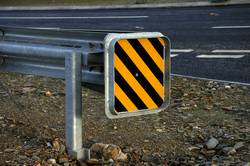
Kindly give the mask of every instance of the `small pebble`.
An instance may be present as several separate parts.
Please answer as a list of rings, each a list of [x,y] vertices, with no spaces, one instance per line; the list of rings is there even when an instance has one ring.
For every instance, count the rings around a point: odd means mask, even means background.
[[[42,160],[37,156],[32,156],[32,159],[35,161],[37,161]]]
[[[243,148],[244,146],[244,142],[239,142],[235,144],[234,147],[235,150],[239,150]]]
[[[224,154],[228,154],[233,148],[234,147],[224,147],[222,150]]]
[[[4,152],[9,153],[17,151],[14,149],[7,148],[9,149],[5,149]]]
[[[23,155],[19,155],[19,157],[18,155],[19,159],[23,160],[27,158],[27,156]]]
[[[49,97],[53,95],[52,94],[50,91],[46,91],[45,94],[45,95]]]
[[[47,142],[46,144],[48,148],[52,148],[52,146],[50,142]]]
[[[216,139],[212,137],[213,138],[210,138],[208,142],[207,141],[206,145],[208,149],[212,149],[216,147],[219,143],[220,142]]]
[[[52,158],[50,159],[48,159],[48,163],[52,164],[56,164],[56,160]]]
[[[60,157],[59,159],[59,163],[65,163],[69,161],[68,158],[63,156],[64,157]]]
[[[157,132],[163,133],[164,132],[163,129],[156,129]]]
[[[192,146],[188,148],[189,151],[194,152],[201,150],[199,149],[201,148],[194,146]]]
[[[237,151],[233,148],[227,153],[230,155],[234,155],[236,152]]]
[[[62,143],[60,146],[59,154],[60,153],[61,154],[65,152],[66,148]]]

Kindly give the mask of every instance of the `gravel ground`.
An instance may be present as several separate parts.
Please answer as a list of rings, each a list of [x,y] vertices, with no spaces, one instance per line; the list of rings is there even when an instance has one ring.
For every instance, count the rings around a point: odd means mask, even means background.
[[[85,147],[90,147],[95,143],[115,144],[121,148],[124,153],[128,155],[128,159],[126,162],[108,161],[101,160],[102,156],[94,163],[104,165],[199,165],[229,165],[250,166],[250,87],[237,85],[180,78],[174,77],[172,80],[172,95],[171,106],[165,111],[159,114],[114,120],[107,119],[104,113],[104,95],[86,88],[83,89],[84,111],[84,139]],[[46,165],[87,165],[82,161],[77,161],[70,158],[65,150],[64,127],[64,84],[63,80],[23,75],[0,73],[0,165],[33,165],[37,166]],[[93,163],[93,160],[87,163]]]

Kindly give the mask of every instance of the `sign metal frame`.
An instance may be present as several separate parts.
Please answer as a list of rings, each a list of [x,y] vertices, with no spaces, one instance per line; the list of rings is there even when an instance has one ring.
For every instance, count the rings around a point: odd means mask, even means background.
[[[104,54],[105,62],[105,112],[107,117],[111,119],[123,118],[128,117],[144,115],[156,113],[158,113],[163,110],[167,108],[170,103],[170,72],[171,68],[170,53],[170,47],[171,47],[169,39],[161,33],[157,32],[140,32],[138,33],[125,33],[127,34],[119,33],[112,33],[108,34],[105,38],[105,52]],[[119,112],[114,111],[115,102],[114,99],[114,59],[115,43],[120,40],[125,39],[138,39],[141,38],[162,38],[164,42],[164,49],[163,53],[164,59],[164,71],[163,75],[164,75],[163,79],[164,91],[164,97],[163,104],[159,107],[155,109],[150,109],[138,110],[134,112]]]

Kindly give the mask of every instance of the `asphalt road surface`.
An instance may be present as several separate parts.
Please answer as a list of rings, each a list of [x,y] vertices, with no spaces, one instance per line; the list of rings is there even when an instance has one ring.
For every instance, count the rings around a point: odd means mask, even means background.
[[[171,58],[172,56],[172,73],[178,75],[220,80],[242,83],[250,86],[250,5],[243,5],[241,6],[208,7],[172,8],[131,9],[119,9],[87,10],[61,10],[39,11],[0,11],[0,25],[51,28],[89,29],[102,30],[141,31],[158,31],[163,33],[170,38],[172,45]]]

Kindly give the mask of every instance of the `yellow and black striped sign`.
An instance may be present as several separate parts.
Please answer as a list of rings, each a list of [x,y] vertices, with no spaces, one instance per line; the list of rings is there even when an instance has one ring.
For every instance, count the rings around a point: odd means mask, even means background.
[[[114,102],[114,111],[118,113],[129,112],[134,112],[144,110],[154,110],[162,106],[165,98],[165,90],[164,86],[165,72],[165,46],[164,39],[160,38],[140,38],[138,39],[121,39],[117,41],[114,46]]]

